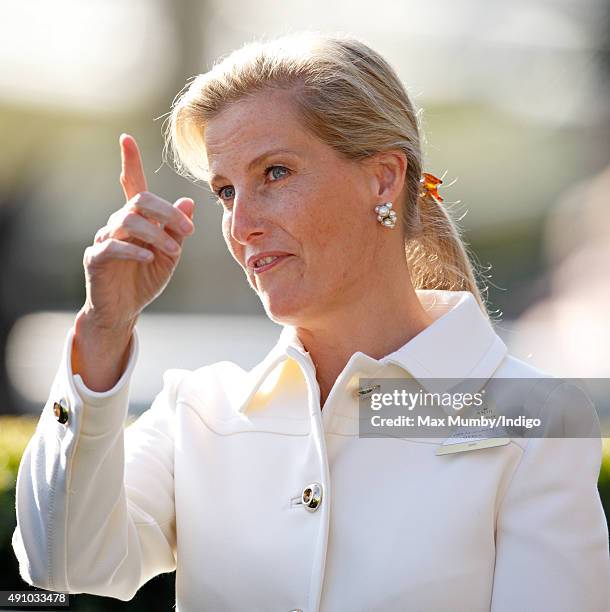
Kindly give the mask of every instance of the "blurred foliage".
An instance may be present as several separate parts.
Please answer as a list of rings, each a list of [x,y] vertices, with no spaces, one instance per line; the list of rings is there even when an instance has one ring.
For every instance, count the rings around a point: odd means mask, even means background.
[[[16,525],[15,510],[15,484],[20,459],[29,439],[33,434],[38,418],[28,417],[0,417],[0,571],[3,578],[2,589],[33,589],[19,577],[17,562],[11,544],[12,535]],[[134,598],[127,603],[116,599],[89,595],[72,595],[70,604],[71,610],[94,611],[112,611],[130,610],[165,611],[175,606],[175,573],[172,572],[155,577],[140,589]],[[607,520],[610,516],[610,438],[603,438],[603,458],[598,483],[598,487]],[[127,422],[126,427],[134,420],[132,416]]]

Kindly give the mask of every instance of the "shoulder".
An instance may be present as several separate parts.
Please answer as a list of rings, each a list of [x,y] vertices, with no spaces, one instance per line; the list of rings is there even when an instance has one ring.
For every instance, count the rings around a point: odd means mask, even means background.
[[[165,371],[163,376],[164,392],[169,403],[174,407],[178,404],[187,405],[199,412],[222,419],[228,419],[235,416],[237,407],[251,384],[254,368],[249,371],[231,361],[220,361],[191,370],[183,369],[170,369]]]
[[[509,354],[490,380],[500,404],[500,413],[512,417],[521,415],[526,419],[539,422],[530,428],[516,428],[510,440],[522,449],[520,459],[513,469],[511,489],[515,497],[522,496],[535,498],[545,491],[574,491],[587,487],[595,487],[601,466],[602,448],[600,423],[594,402],[583,381],[579,379],[557,377]]]
[[[555,378],[553,375],[525,361],[514,356],[509,353],[502,362],[494,374],[494,377],[519,378]]]
[[[175,435],[177,423],[182,422],[177,416],[184,409],[195,414],[205,423],[228,423],[236,421],[236,406],[249,374],[235,363],[228,361],[220,361],[196,369],[172,368],[163,371],[162,385],[150,406],[130,422],[125,429],[125,437],[132,449],[139,445],[138,438],[144,431],[144,441],[151,431],[162,432],[171,440]]]
[[[590,438],[601,437],[599,420],[594,402],[583,380],[574,378],[563,378],[555,376],[520,359],[509,354],[494,373],[490,385],[501,402],[504,412],[540,420],[540,426],[532,432],[524,432],[525,437],[570,438]],[[525,449],[525,439],[518,443]]]

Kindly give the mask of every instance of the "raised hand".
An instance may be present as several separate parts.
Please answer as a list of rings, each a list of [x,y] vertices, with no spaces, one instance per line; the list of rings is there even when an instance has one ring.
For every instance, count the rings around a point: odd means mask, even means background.
[[[75,333],[71,356],[72,372],[80,375],[84,382],[92,391],[105,391],[114,385],[125,368],[132,331],[139,315],[166,287],[180,259],[183,239],[194,232],[193,216],[194,202],[189,198],[180,198],[173,204],[148,191],[140,153],[135,139],[123,133],[120,138],[122,165],[120,180],[127,202],[109,217],[107,224],[96,232],[93,245],[86,248],[83,258],[86,284],[86,300],[75,321]]]
[[[124,133],[120,139],[122,166],[120,180],[127,202],[109,217],[107,224],[96,232],[93,244],[85,250],[83,261],[85,270],[87,297],[85,309],[93,314],[97,325],[107,328],[121,327],[134,321],[143,309],[159,295],[167,285],[179,261],[184,238],[195,230],[192,220],[194,204],[191,198],[181,198],[173,204],[148,191],[140,153],[135,139]]]

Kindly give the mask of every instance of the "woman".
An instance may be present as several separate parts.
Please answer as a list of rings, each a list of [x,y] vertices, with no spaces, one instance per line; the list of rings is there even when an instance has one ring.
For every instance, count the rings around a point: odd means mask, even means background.
[[[223,209],[222,230],[227,246],[271,319],[285,326],[277,343],[264,360],[249,372],[227,361],[191,371],[170,369],[152,406],[124,431],[130,381],[138,353],[137,319],[141,311],[164,289],[178,262],[184,238],[192,234],[193,201],[184,197],[172,204],[148,192],[136,143],[129,135],[121,138],[123,165],[121,180],[127,201],[97,233],[84,258],[88,297],[66,339],[63,359],[36,432],[23,457],[17,484],[17,526],[13,542],[24,580],[45,589],[100,594],[128,601],[150,577],[176,569],[177,610],[431,611],[606,610],[608,605],[608,533],[596,485],[601,456],[600,439],[511,439],[508,445],[437,455],[438,440],[358,436],[360,378],[408,379],[529,378],[549,381],[549,377],[510,356],[491,324],[458,232],[437,197],[433,177],[423,174],[416,113],[394,70],[373,49],[347,36],[295,35],[243,47],[194,80],[174,103],[166,135],[180,172],[208,180]],[[570,384],[557,384],[545,397],[543,406],[561,414],[578,397]]]

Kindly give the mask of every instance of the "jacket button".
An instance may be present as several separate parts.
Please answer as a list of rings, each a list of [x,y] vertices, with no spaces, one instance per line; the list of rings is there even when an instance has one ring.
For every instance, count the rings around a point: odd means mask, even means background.
[[[63,424],[67,423],[69,416],[69,411],[67,401],[62,397],[58,402],[54,402],[53,406],[53,410],[55,417],[58,422]]]
[[[315,482],[307,485],[303,491],[301,500],[303,505],[308,511],[312,512],[316,511],[320,504],[322,499],[322,484]]]

